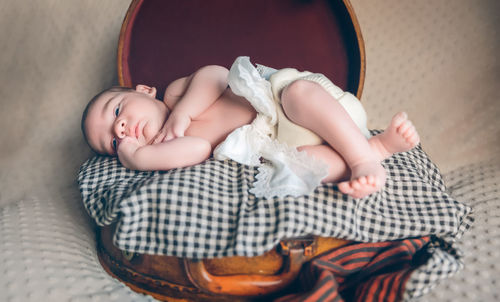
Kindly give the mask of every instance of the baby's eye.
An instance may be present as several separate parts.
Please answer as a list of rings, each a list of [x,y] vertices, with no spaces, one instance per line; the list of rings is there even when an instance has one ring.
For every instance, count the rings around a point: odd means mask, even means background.
[[[113,148],[116,152],[117,148],[117,142],[115,138],[113,138],[112,141]]]
[[[119,114],[120,107],[118,106],[117,106],[114,113],[115,113],[115,116],[118,116]]]

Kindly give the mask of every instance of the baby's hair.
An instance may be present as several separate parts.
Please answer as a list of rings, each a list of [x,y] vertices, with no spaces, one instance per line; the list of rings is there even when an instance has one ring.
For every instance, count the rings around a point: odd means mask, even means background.
[[[135,89],[129,87],[119,86],[114,86],[112,87],[104,90],[100,92],[92,98],[86,106],[83,112],[81,122],[81,128],[84,138],[88,145],[88,138],[85,129],[85,122],[87,118],[88,112],[89,110],[92,106],[104,93],[113,92],[135,91]]]

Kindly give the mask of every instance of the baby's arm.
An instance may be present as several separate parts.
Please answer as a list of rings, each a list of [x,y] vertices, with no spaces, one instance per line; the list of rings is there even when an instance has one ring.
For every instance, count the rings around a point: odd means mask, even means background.
[[[119,159],[123,166],[133,170],[151,171],[158,170],[167,170],[195,165],[204,161],[210,157],[211,151],[211,146],[209,142],[202,138],[191,136],[186,137],[181,137],[157,144],[141,146],[137,140],[131,137],[127,137],[121,141],[117,151]]]
[[[201,68],[189,77],[180,79],[175,81],[167,87],[164,100],[168,107],[173,109],[164,126],[160,131],[153,143],[169,140],[176,137],[182,137],[192,121],[206,110],[218,99],[228,86],[228,70],[222,66],[210,65]]]

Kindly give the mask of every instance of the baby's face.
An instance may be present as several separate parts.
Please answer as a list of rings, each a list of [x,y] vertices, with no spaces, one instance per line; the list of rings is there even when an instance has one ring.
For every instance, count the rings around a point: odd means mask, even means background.
[[[163,125],[169,113],[168,109],[164,103],[145,93],[134,91],[125,91],[123,92],[107,92],[101,95],[91,106],[88,111],[86,120],[84,125],[89,145],[97,152],[102,154],[115,155],[118,145],[123,138],[129,136],[137,139],[142,146],[151,143],[154,138]]]

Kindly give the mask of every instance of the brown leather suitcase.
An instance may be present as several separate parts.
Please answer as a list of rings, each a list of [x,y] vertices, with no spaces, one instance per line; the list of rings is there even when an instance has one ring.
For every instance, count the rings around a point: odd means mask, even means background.
[[[133,0],[122,25],[118,49],[118,74],[120,85],[132,87],[141,83],[157,87],[160,99],[168,83],[181,76],[187,75],[202,65],[215,64],[229,67],[236,56],[249,55],[253,62],[277,68],[289,67],[323,73],[341,88],[361,97],[365,72],[365,58],[364,45],[357,19],[348,0],[189,0]],[[159,255],[149,255],[123,252],[112,245],[113,225],[98,229],[98,254],[102,265],[108,272],[136,291],[149,294],[162,301],[245,301],[279,296],[294,282],[303,264],[317,255],[346,243],[346,241],[330,238],[316,237],[285,239],[274,249],[258,257],[232,257],[198,260]]]
[[[160,300],[169,301],[250,301],[273,297],[287,291],[287,287],[295,281],[303,264],[317,255],[347,243],[347,241],[332,238],[316,237],[299,238],[282,240],[276,248],[262,255],[254,257],[244,257],[240,256],[198,260],[169,256],[140,254],[121,251],[112,244],[112,236],[114,232],[114,225],[99,228],[98,245],[98,254],[101,264],[107,272],[137,292],[149,294]]]

